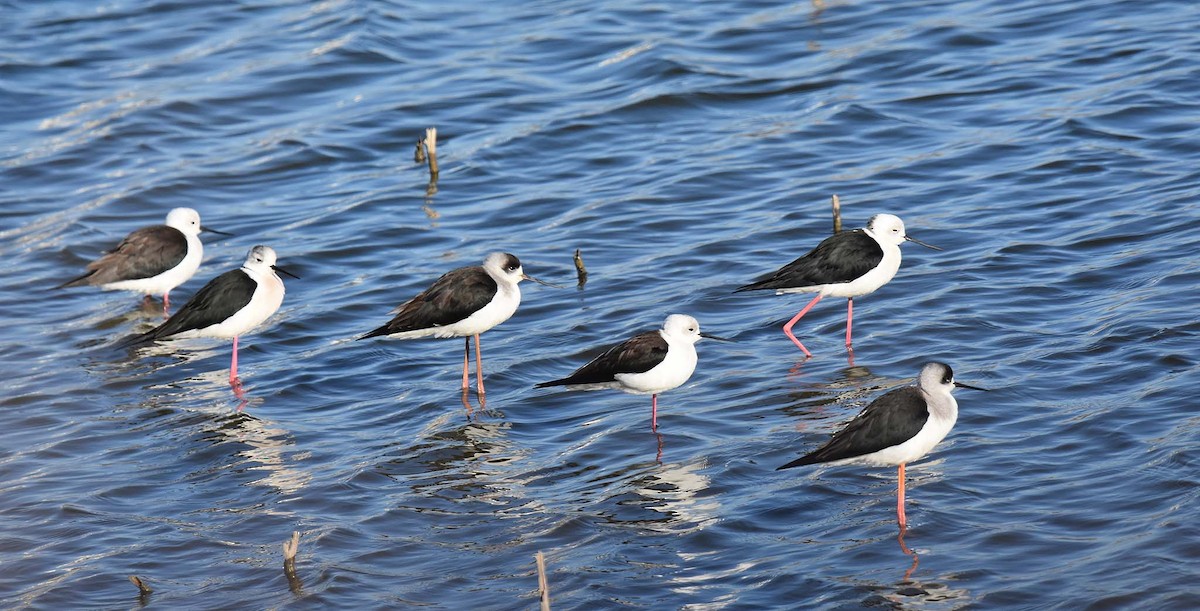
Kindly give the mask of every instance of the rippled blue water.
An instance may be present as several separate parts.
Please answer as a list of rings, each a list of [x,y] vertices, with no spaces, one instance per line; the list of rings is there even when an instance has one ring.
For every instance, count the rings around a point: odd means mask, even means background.
[[[1200,192],[1199,8],[1190,1],[935,1],[776,3],[258,1],[205,3],[110,1],[2,2],[0,201],[0,606],[7,608],[535,608],[538,599],[533,553],[544,550],[555,609],[944,608],[1200,607],[1200,506],[1197,502],[1197,196]],[[258,243],[273,245],[294,279],[280,313],[242,343],[243,411],[227,383],[228,343],[186,339],[144,351],[113,350],[112,342],[159,319],[129,294],[51,290],[124,235],[185,204],[234,237],[208,241],[201,273],[174,293],[178,303]],[[500,249],[519,254],[528,273],[572,286],[574,249],[581,248],[591,276],[583,290],[525,286],[522,310],[483,338],[489,401],[468,415],[458,393],[459,341],[351,342],[443,272]],[[909,532],[897,541],[892,469],[833,467],[775,471],[932,357],[952,363],[959,379],[995,389],[959,392],[960,422],[932,456],[909,469]],[[796,329],[816,357],[806,362],[778,329],[807,299],[730,291],[801,254],[830,232],[829,197],[838,193],[850,227],[883,210],[903,216],[912,234],[946,251],[907,246],[899,276],[856,304],[854,365],[841,347],[845,302],[823,301]],[[531,389],[534,383],[567,374],[607,343],[656,325],[670,312],[688,313],[737,344],[700,343],[700,366],[688,385],[660,396],[660,437],[650,433],[648,398],[614,392],[570,393]],[[439,128],[440,179],[433,189],[412,151],[427,125]],[[282,571],[280,544],[295,530],[302,534],[294,581]],[[139,599],[131,573],[155,589]]]

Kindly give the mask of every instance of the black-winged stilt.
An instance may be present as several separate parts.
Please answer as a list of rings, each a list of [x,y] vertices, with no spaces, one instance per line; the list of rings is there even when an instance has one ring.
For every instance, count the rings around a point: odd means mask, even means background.
[[[905,465],[929,453],[952,429],[958,417],[958,405],[951,393],[957,387],[988,390],[954,381],[951,366],[938,362],[929,362],[921,369],[916,385],[891,390],[873,401],[820,448],[782,466],[778,470],[816,463],[898,466],[898,489],[897,512],[899,526],[905,528]]]
[[[276,272],[296,278],[295,275],[276,265],[277,256],[272,248],[258,244],[251,249],[241,267],[224,273],[211,280],[186,302],[181,309],[156,328],[123,342],[123,347],[168,338],[213,337],[233,339],[233,352],[230,371],[230,383],[238,386],[238,338],[263,322],[278,310],[284,298],[285,287]]]
[[[198,235],[202,232],[231,235],[202,225],[199,214],[191,208],[175,208],[168,213],[165,224],[140,228],[127,235],[117,247],[87,265],[86,274],[62,284],[58,288],[74,287],[87,285],[98,286],[103,290],[123,290],[149,295],[162,294],[165,312],[169,307],[169,291],[190,279],[198,269],[203,256],[203,247]]]
[[[689,315],[671,314],[665,321],[662,329],[640,333],[610,348],[565,378],[537,384],[536,388],[563,386],[576,390],[616,389],[631,393],[652,395],[652,430],[656,430],[657,394],[677,387],[685,383],[693,373],[697,362],[695,343],[704,338],[729,341],[723,338],[700,332],[698,321]]]
[[[935,250],[943,250],[907,235],[902,219],[890,214],[877,214],[871,218],[865,228],[840,232],[823,240],[815,249],[757,282],[740,287],[735,292],[758,290],[775,290],[776,294],[801,293],[817,293],[816,297],[783,327],[784,334],[810,358],[811,354],[790,330],[818,301],[827,296],[848,297],[848,310],[846,334],[846,347],[851,348],[851,337],[853,298],[871,293],[890,281],[898,271],[901,261],[899,245],[905,241],[911,241]]]
[[[469,356],[472,335],[475,340],[477,391],[480,396],[485,394],[481,360],[480,335],[510,318],[518,308],[521,298],[518,282],[525,280],[548,284],[525,274],[521,263],[516,256],[506,253],[492,253],[487,256],[482,265],[457,268],[442,275],[430,287],[393,310],[395,316],[387,323],[357,338],[362,339],[379,336],[400,339],[465,337],[462,386],[464,393],[469,387]]]

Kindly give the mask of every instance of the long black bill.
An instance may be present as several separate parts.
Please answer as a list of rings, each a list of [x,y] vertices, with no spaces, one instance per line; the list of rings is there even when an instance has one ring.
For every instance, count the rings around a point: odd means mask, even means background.
[[[234,234],[221,231],[213,229],[209,227],[201,225],[201,232],[205,232],[217,234],[227,236],[233,236]]]
[[[299,277],[283,268],[279,266],[272,265],[271,268],[275,271],[296,279],[300,279]]]
[[[557,288],[561,289],[566,287],[557,284],[546,282],[523,273],[522,278],[548,287]]]
[[[919,240],[911,236],[906,236],[904,240],[910,241],[925,247],[935,250],[939,251],[943,251],[944,249],[929,244]]]
[[[984,391],[990,391],[990,389],[983,388],[962,383],[956,381],[952,384],[957,387],[970,389]]]
[[[735,340],[721,337],[702,332],[699,333],[700,337],[719,341],[728,342],[735,342]]]

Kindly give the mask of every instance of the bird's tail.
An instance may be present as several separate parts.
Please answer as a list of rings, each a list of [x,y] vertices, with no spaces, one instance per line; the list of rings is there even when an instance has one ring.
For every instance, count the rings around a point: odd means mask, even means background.
[[[810,455],[806,455],[781,466],[776,469],[778,470],[782,470],[804,465],[815,464],[821,461]]]
[[[152,342],[158,339],[158,334],[159,328],[155,328],[147,332],[139,334],[133,334],[125,337],[116,344],[116,349],[125,349]]]
[[[356,341],[389,334],[388,326],[384,325],[356,338],[355,337]]]
[[[769,289],[770,288],[776,288],[771,286],[773,278],[763,280],[739,287],[733,291],[734,293],[746,291]]]
[[[84,286],[88,285],[88,281],[94,273],[94,270],[88,272],[85,274],[56,286],[56,289]]]

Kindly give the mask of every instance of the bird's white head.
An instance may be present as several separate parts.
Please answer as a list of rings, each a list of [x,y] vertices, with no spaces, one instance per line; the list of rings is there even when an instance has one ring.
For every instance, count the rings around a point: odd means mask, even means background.
[[[672,314],[666,318],[663,327],[663,333],[670,338],[679,339],[694,343],[701,339],[700,329],[698,321],[692,316],[680,314]]]
[[[516,256],[508,253],[496,252],[488,255],[483,262],[483,268],[492,278],[502,283],[515,286],[522,280],[529,278],[524,274],[522,264]]]
[[[245,268],[256,271],[268,271],[273,268],[277,260],[276,252],[270,247],[263,245],[255,245],[249,252],[243,264]]]
[[[889,243],[898,245],[906,240],[906,231],[903,221],[897,216],[890,214],[876,214],[869,219],[866,230],[878,240],[885,243]]]
[[[954,388],[953,371],[949,365],[939,362],[929,362],[924,365],[920,372],[918,379],[919,386],[928,393],[940,395],[950,393]]]
[[[906,241],[910,241],[934,250],[943,250],[940,248],[923,242],[907,235],[903,221],[897,216],[889,214],[876,214],[870,218],[865,230],[883,244],[892,244],[899,245]]]
[[[186,235],[198,235],[202,230],[200,216],[196,210],[184,207],[171,209],[166,218],[165,224],[180,231]]]
[[[949,365],[939,362],[929,362],[923,366],[918,379],[919,386],[929,394],[948,395],[957,387],[979,390],[989,390],[955,381],[953,371]]]
[[[664,322],[662,333],[669,339],[681,339],[694,344],[702,338],[712,339],[727,342],[732,340],[701,332],[698,321],[692,316],[680,314],[671,314]]]

